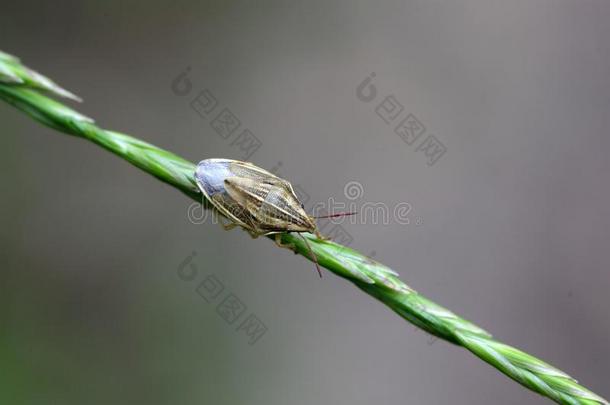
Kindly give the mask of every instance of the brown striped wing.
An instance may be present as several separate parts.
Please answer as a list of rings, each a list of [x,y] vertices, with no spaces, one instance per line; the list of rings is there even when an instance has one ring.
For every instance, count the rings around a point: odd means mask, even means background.
[[[303,231],[314,231],[315,225],[304,211],[295,195],[289,183],[274,176],[270,178],[260,178],[230,177],[225,180],[225,189],[230,197],[254,218],[256,226],[259,230],[268,232]]]

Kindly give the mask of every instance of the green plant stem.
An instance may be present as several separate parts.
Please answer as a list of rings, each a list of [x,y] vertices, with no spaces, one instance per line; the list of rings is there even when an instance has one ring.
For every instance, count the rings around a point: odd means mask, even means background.
[[[609,404],[606,400],[583,387],[565,373],[522,351],[494,340],[490,334],[477,326],[429,300],[406,285],[394,271],[354,250],[333,242],[320,240],[310,234],[304,234],[318,260],[319,264],[339,276],[352,282],[363,291],[381,301],[403,318],[420,328],[437,337],[467,349],[477,356],[520,384],[561,404]],[[169,152],[130,136],[98,127],[92,120],[42,94],[46,92],[65,97],[76,98],[72,94],[60,88],[56,84],[21,65],[18,59],[0,52],[0,98],[44,124],[56,130],[90,140],[166,183],[178,189],[196,201],[207,205],[197,188],[194,178],[195,164]],[[294,244],[296,252],[311,260],[308,247],[299,236],[291,234],[282,234],[282,242]]]

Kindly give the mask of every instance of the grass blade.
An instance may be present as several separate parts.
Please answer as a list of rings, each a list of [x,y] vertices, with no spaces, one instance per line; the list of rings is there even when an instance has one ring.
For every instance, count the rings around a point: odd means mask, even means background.
[[[486,331],[429,300],[405,284],[394,271],[354,250],[333,242],[321,240],[310,234],[302,234],[308,241],[320,265],[337,275],[354,283],[358,288],[382,302],[406,320],[439,338],[465,348],[509,377],[524,386],[561,404],[609,404],[606,400],[586,389],[565,373],[522,351],[497,341]],[[162,181],[176,188],[195,200],[209,207],[197,188],[194,178],[195,164],[167,151],[128,135],[100,128],[90,119],[68,107],[41,94],[43,92],[78,100],[77,96],[63,89],[47,78],[34,72],[21,64],[18,59],[0,51],[0,98],[44,124],[59,131],[89,140],[108,150]],[[296,252],[311,260],[309,248],[305,240],[292,234],[282,234],[283,244],[294,244]]]

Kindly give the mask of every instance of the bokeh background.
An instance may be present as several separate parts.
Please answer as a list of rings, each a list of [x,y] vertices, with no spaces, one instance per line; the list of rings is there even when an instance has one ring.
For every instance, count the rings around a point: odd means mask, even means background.
[[[151,1],[113,1],[10,2],[0,12],[0,47],[85,99],[77,108],[104,127],[130,133],[195,161],[211,157],[243,158],[243,150],[221,137],[188,104],[200,90],[207,89],[262,142],[250,160],[266,169],[279,168],[279,173],[307,191],[312,201],[345,200],[344,187],[350,180],[362,184],[361,202],[411,203],[411,224],[344,224],[354,247],[394,268],[416,290],[487,329],[503,341],[523,349],[565,370],[598,394],[610,398],[609,304],[610,177],[610,3],[606,1],[325,1],[293,2]],[[401,404],[548,404],[464,350],[432,339],[347,282],[328,273],[320,281],[310,262],[238,230],[226,232],[212,223],[193,225],[186,216],[191,200],[91,143],[49,130],[7,105],[0,105],[2,136],[0,230],[0,402],[16,404],[171,404]],[[391,94],[446,147],[446,153],[430,167],[424,154],[398,137],[375,113],[376,105]],[[212,274],[232,293],[267,326],[267,332],[254,344],[216,313],[216,303],[207,303],[194,291],[200,281]],[[378,96],[368,104],[356,97],[356,87],[373,71]],[[179,264],[195,251],[196,280],[187,283],[176,276]],[[177,97],[171,82],[189,66],[192,94]]]

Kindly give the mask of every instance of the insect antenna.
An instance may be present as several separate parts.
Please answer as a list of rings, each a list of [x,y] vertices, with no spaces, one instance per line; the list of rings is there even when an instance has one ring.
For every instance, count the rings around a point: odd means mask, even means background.
[[[322,273],[319,265],[317,260],[317,256],[314,253],[309,243],[305,237],[300,233],[299,234],[299,235],[304,241],[307,247],[314,262],[320,278],[322,278]]]
[[[315,216],[312,218],[319,219],[329,218],[340,217],[349,216],[357,214],[357,212],[347,212],[343,213],[340,213],[327,215],[319,216]]]

